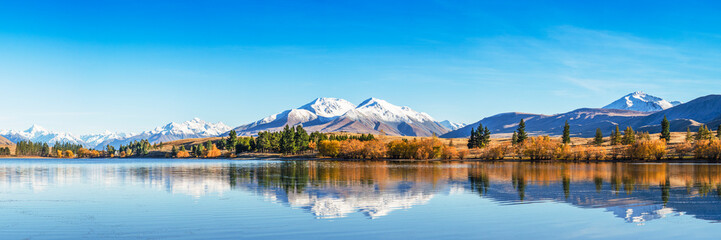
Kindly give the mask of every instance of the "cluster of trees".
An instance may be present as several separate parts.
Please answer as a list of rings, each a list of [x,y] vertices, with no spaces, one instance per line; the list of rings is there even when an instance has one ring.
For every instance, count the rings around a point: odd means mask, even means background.
[[[434,137],[420,140],[414,139],[410,141],[406,139],[392,141],[388,143],[384,143],[379,140],[360,141],[356,139],[338,140],[322,140],[316,145],[320,156],[337,157],[349,159],[382,159],[386,158],[395,159],[413,159],[417,160],[438,159],[462,159],[466,157],[469,151],[465,150],[459,151],[454,147],[443,144],[439,139]]]
[[[68,142],[58,143],[57,142],[53,145],[52,149],[55,151],[63,151],[63,152],[67,151],[78,152],[83,146],[79,144],[67,143]]]
[[[467,145],[469,149],[478,148],[483,148],[489,145],[491,141],[491,133],[488,128],[479,123],[477,130],[472,128],[471,127],[471,132]]]
[[[151,148],[158,147],[158,145],[151,145],[147,139],[143,139],[139,141],[134,141],[130,143],[126,146],[127,145],[120,145],[119,148],[119,156],[121,157],[125,157],[138,156],[147,155],[151,149]]]
[[[309,145],[311,140],[310,136],[302,126],[291,127],[286,125],[282,131],[278,132],[260,132],[255,140],[255,145],[257,149],[251,149],[263,152],[276,152],[286,154],[294,154],[300,152],[306,151],[310,149]]]
[[[49,145],[47,143],[43,143],[37,142],[37,143],[29,141],[18,141],[16,144],[16,151],[15,156],[50,156],[51,153]]]
[[[0,148],[0,156],[4,156],[11,155],[11,152],[9,147],[2,147],[4,148]]]

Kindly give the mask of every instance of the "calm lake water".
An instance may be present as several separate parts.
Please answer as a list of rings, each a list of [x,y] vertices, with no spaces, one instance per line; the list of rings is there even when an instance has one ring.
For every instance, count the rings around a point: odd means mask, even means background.
[[[582,239],[591,238],[608,239],[718,239],[721,234],[721,164],[668,164],[576,163],[558,164],[536,163],[425,163],[301,161],[297,162],[141,159],[45,160],[0,160],[0,239],[342,239]]]

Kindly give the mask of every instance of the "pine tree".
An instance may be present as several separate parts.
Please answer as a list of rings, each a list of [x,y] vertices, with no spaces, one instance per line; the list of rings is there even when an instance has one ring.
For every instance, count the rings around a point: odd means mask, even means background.
[[[691,142],[693,139],[693,134],[691,132],[690,127],[687,127],[686,138],[685,140],[688,142]]]
[[[486,127],[484,127],[483,136],[483,137],[481,141],[482,147],[486,147],[490,145],[491,139],[491,134],[490,130]]]
[[[622,142],[625,145],[632,144],[636,142],[636,135],[633,129],[629,125],[624,132],[624,134]]]
[[[665,115],[661,123],[662,129],[660,137],[661,139],[665,139],[667,143],[668,142],[669,142],[671,138],[670,131],[670,123],[667,119]]]
[[[517,130],[517,143],[522,143],[526,140],[528,136],[525,130],[525,123],[523,119],[520,120]]]
[[[171,156],[173,157],[177,156],[178,151],[176,147],[177,146],[173,146],[171,152]]]
[[[563,144],[568,144],[571,142],[570,133],[570,127],[567,120],[564,125],[563,134],[562,140]]]
[[[512,137],[511,141],[512,145],[516,145],[518,141],[518,136],[516,131],[514,131]]]
[[[696,140],[706,140],[711,139],[711,133],[707,126],[706,125],[702,125],[699,129],[696,135]]]
[[[610,144],[613,146],[618,145],[619,141],[618,143],[618,138],[616,137],[618,129],[618,126],[616,126],[616,129],[612,131],[610,138]]]
[[[472,128],[471,129],[470,137],[469,137],[467,146],[470,150],[471,149],[475,147],[476,139],[475,141],[476,135],[475,130],[476,129]]]
[[[721,139],[721,123],[717,128],[717,135],[716,137],[720,139]]]
[[[602,132],[600,128],[597,128],[596,133],[594,140],[594,144],[599,145],[601,145],[603,142],[603,136]]]

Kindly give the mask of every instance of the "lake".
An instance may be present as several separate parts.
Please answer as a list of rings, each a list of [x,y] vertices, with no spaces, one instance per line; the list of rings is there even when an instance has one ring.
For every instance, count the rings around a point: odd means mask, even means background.
[[[100,159],[78,160],[24,159],[0,159],[0,239],[357,239],[590,239],[718,239],[721,234],[721,164],[702,164],[552,163],[402,162],[175,160],[171,159]]]

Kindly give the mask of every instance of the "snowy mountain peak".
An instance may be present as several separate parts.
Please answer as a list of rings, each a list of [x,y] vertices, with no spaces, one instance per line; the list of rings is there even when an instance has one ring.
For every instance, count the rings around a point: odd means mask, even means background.
[[[42,127],[36,124],[33,124],[30,128],[24,131],[24,132],[34,136],[41,134],[45,134],[49,133],[49,131]]]
[[[344,114],[350,110],[355,108],[356,106],[348,101],[343,99],[333,98],[317,98],[311,102],[298,108],[307,110],[313,113],[318,116],[328,118],[340,116]]]
[[[164,135],[197,135],[205,137],[217,136],[230,130],[230,127],[221,122],[215,123],[209,123],[198,118],[193,118],[192,120],[181,123],[172,122],[162,127],[158,127],[151,131],[145,132],[142,134],[153,135],[159,134]]]
[[[458,123],[452,122],[448,120],[444,120],[444,121],[439,122],[439,124],[447,129],[451,130],[451,131],[459,129],[466,126],[467,124],[462,123]]]
[[[362,118],[361,116],[367,117],[371,119],[379,120],[389,122],[429,122],[427,121],[435,122],[431,116],[425,113],[417,112],[406,106],[401,107],[392,104],[384,100],[375,98],[369,98],[361,103],[357,108],[352,111],[349,111],[346,115],[352,119],[357,119]]]
[[[636,91],[638,92],[631,93],[623,97],[604,107],[604,109],[612,109],[629,110],[645,112],[651,112],[664,110],[675,106],[681,103],[676,101],[673,103],[669,102],[661,98],[647,94],[641,91]]]

